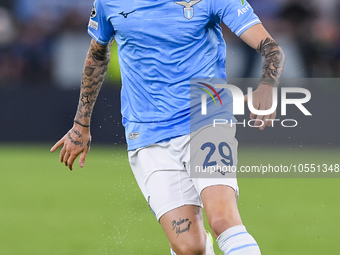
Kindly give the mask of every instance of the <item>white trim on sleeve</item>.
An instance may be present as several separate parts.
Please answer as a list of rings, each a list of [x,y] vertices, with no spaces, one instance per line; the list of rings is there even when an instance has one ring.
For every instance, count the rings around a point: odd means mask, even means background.
[[[238,37],[244,29],[255,23],[260,23],[262,22],[258,19],[257,19],[255,20],[254,20],[247,24],[241,28],[236,32],[235,33]]]

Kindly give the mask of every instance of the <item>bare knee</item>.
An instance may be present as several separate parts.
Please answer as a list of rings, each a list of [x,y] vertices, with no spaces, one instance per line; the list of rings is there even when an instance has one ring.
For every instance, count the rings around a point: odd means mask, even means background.
[[[224,215],[215,215],[210,218],[209,224],[214,234],[215,238],[225,231],[227,229],[231,227],[232,227],[233,223],[228,221]]]
[[[226,230],[229,228],[242,224],[242,221],[238,212],[239,211],[234,211],[236,212],[216,212],[212,214],[210,214],[208,218],[209,224],[211,228],[215,238],[216,238]]]
[[[194,242],[181,242],[175,245],[172,245],[172,249],[174,250],[177,255],[204,255],[206,250],[206,245],[205,238],[199,238],[203,240],[197,240]]]
[[[216,238],[227,229],[234,226],[243,224],[242,223],[238,210],[235,194],[235,190],[227,186],[220,186],[215,186],[209,187],[202,191],[201,195],[208,221],[213,233],[215,238]]]

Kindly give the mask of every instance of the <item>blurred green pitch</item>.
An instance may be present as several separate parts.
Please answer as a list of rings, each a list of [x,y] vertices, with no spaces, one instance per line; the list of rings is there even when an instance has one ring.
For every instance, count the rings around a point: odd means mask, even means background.
[[[49,151],[50,145],[32,146],[26,145],[0,145],[0,255],[44,255],[145,254],[170,254],[167,240],[139,190],[129,166],[125,149],[118,147],[103,147],[93,144],[84,169],[76,167],[72,173],[58,161],[58,152],[52,155]],[[288,255],[339,254],[340,246],[340,179],[239,179],[241,193],[239,206],[243,221],[250,233],[254,235],[260,245],[263,255]],[[275,164],[290,163],[340,163],[339,150],[311,149],[300,149],[298,153],[283,149],[262,148],[255,151],[241,147],[239,151],[239,163],[243,165],[251,165],[258,162]]]

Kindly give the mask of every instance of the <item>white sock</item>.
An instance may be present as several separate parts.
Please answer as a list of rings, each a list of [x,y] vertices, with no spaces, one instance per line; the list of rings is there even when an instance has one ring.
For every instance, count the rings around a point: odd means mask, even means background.
[[[213,246],[213,242],[211,235],[207,233],[206,242],[206,251],[205,255],[215,255]],[[171,255],[176,255],[176,254],[170,247]]]
[[[230,228],[223,232],[216,240],[223,254],[228,255],[261,255],[259,247],[254,238],[247,232],[246,228],[242,225],[238,225]]]

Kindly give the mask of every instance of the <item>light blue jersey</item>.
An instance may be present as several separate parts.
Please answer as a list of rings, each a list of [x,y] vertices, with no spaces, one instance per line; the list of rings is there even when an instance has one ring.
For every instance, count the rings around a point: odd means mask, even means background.
[[[128,146],[128,150],[140,148],[166,139],[188,134],[190,130],[190,78],[226,78],[225,68],[226,54],[226,47],[219,24],[223,21],[238,37],[251,26],[261,23],[246,0],[200,0],[184,1],[162,0],[96,0],[91,15],[88,32],[98,43],[107,44],[114,37],[118,47],[118,53],[122,79],[121,108]],[[230,116],[224,116],[232,118],[232,99],[229,99]]]

